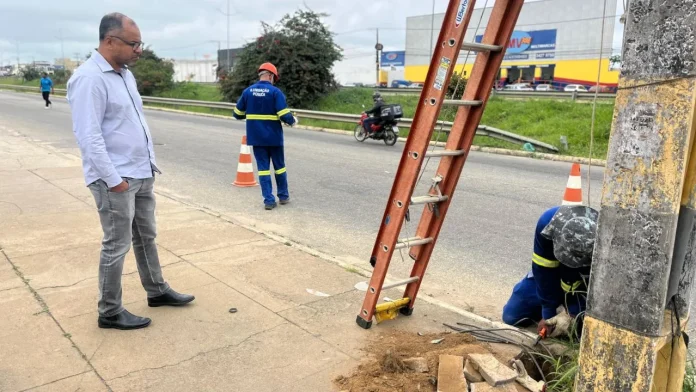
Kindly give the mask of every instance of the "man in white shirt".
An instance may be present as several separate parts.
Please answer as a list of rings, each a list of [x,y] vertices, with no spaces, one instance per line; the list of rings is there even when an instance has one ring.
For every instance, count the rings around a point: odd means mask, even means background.
[[[145,120],[141,100],[133,74],[128,69],[140,56],[144,47],[139,29],[133,20],[119,13],[103,16],[99,29],[100,46],[68,81],[68,100],[72,111],[73,127],[81,152],[86,183],[94,196],[104,233],[99,268],[98,327],[103,328],[134,329],[147,327],[152,321],[148,318],[136,316],[123,309],[121,279],[124,260],[132,241],[142,285],[147,292],[148,306],[178,306],[194,301],[194,296],[176,293],[163,279],[156,246],[155,199],[153,190],[155,173],[160,173],[156,164],[151,134]]]

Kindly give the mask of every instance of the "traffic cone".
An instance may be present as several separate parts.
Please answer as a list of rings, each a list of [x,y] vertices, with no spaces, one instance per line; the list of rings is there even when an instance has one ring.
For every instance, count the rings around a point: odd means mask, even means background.
[[[256,181],[254,175],[250,147],[246,143],[246,136],[243,135],[241,145],[236,179],[233,183],[234,186],[241,187],[251,187],[260,185]]]
[[[582,205],[583,201],[582,200],[581,172],[579,163],[574,163],[572,166],[566,189],[563,198],[562,205]]]

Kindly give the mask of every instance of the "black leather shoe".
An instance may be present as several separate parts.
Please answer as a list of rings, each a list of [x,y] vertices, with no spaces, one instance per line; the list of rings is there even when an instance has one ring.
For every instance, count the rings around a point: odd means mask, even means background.
[[[140,317],[132,314],[126,310],[123,310],[122,312],[116,315],[107,317],[99,316],[98,323],[99,328],[107,328],[123,330],[128,330],[144,328],[150,325],[151,321],[151,318]]]
[[[180,294],[171,289],[168,292],[158,297],[148,298],[148,304],[150,307],[169,306],[181,306],[191,302],[196,298],[192,295],[184,294]]]

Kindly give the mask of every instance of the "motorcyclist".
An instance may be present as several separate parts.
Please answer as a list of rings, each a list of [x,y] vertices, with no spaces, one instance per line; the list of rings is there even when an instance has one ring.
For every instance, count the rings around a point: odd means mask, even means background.
[[[368,134],[370,134],[374,132],[372,125],[382,126],[381,115],[381,110],[385,103],[380,93],[375,91],[372,97],[374,105],[370,110],[365,111],[365,113],[371,116],[363,121],[363,126]]]

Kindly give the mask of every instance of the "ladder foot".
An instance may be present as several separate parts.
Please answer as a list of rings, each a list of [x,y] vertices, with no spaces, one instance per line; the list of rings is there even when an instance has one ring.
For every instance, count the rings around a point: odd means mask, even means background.
[[[364,319],[360,316],[358,314],[356,321],[356,322],[361,328],[366,329],[370,329],[372,325],[372,321],[368,321]]]
[[[413,313],[413,308],[405,307],[401,308],[400,307],[399,311],[401,314],[407,316],[411,316]]]

